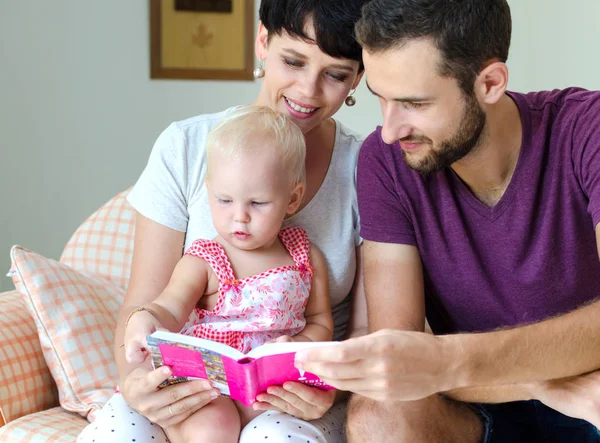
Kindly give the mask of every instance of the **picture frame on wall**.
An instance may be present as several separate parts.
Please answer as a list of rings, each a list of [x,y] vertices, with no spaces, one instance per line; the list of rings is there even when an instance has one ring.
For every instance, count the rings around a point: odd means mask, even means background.
[[[155,79],[253,80],[254,58],[254,0],[149,0],[150,14],[150,78]]]

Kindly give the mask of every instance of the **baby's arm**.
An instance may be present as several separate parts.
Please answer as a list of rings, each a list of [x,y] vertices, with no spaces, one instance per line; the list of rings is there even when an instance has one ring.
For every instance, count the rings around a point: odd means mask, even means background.
[[[126,358],[131,362],[142,362],[147,356],[143,350],[146,346],[146,336],[159,329],[167,329],[174,332],[179,332],[186,322],[192,310],[200,298],[205,294],[212,271],[206,260],[190,255],[184,255],[177,264],[167,286],[159,296],[153,302],[141,307],[131,315],[127,323],[125,333]]]
[[[306,326],[299,334],[292,337],[292,341],[330,341],[333,337],[333,320],[331,312],[330,298],[328,284],[328,272],[326,263],[323,255],[319,249],[315,246],[311,244],[310,256],[314,271],[312,278],[311,290],[305,312]]]

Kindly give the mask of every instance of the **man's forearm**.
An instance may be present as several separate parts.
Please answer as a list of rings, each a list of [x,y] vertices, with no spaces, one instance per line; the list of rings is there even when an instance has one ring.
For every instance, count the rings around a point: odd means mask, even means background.
[[[451,356],[457,360],[446,366],[455,368],[453,374],[447,374],[454,379],[450,384],[455,388],[508,385],[561,378],[586,373],[600,368],[600,324],[597,320],[600,315],[600,302],[596,302],[564,315],[534,324],[493,332],[473,334],[459,334],[439,337],[452,349]]]
[[[449,391],[443,392],[441,394],[454,400],[469,403],[503,403],[517,401],[533,400],[533,396],[526,384],[513,384],[511,385],[485,386],[461,388]]]

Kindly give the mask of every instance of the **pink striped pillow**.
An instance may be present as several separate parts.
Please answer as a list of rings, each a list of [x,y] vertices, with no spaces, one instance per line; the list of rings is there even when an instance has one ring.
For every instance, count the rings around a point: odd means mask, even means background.
[[[11,250],[13,280],[17,289],[21,294],[36,324],[44,357],[58,388],[60,405],[66,410],[78,413],[92,421],[95,414],[113,393],[118,381],[117,369],[113,357],[113,342],[118,310],[123,302],[124,290],[108,280],[96,277],[74,269],[19,246],[14,246]]]

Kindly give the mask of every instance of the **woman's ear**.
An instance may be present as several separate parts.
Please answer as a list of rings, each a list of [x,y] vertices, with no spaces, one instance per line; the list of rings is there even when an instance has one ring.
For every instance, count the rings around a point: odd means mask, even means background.
[[[506,63],[495,61],[486,66],[479,74],[475,81],[475,87],[474,89],[476,96],[480,103],[493,104],[499,101],[506,91],[508,83],[508,69]]]
[[[255,54],[258,60],[264,60],[267,54],[268,40],[268,31],[262,23],[263,22],[259,22],[258,30],[255,42]]]
[[[365,71],[364,72],[364,68],[357,76],[353,84],[351,89],[356,89],[358,86],[363,76]]]
[[[305,190],[305,185],[302,183],[298,183],[294,188],[291,195],[286,214],[291,215],[295,213],[301,205],[303,198]]]

